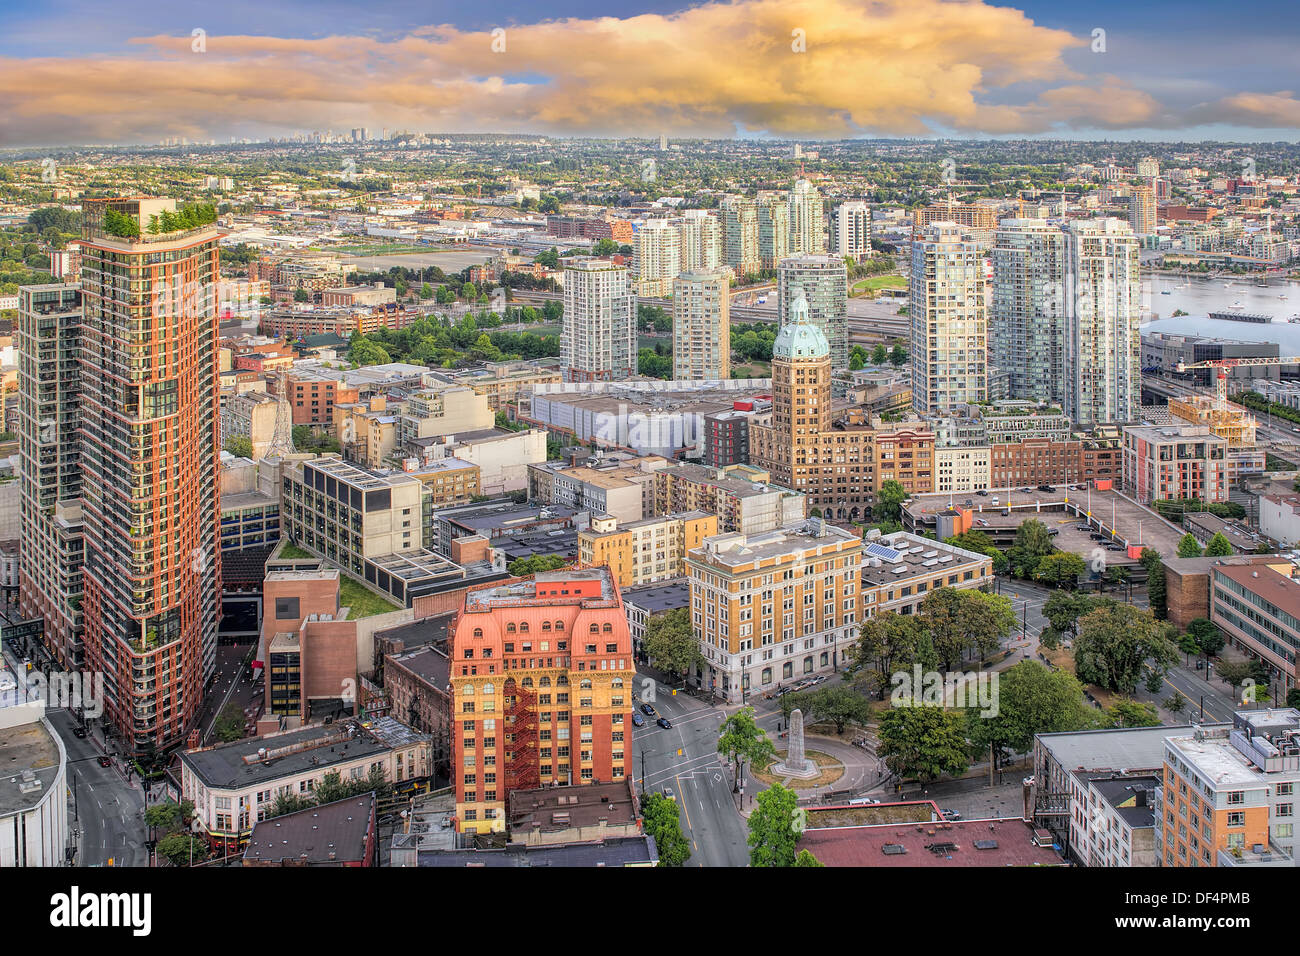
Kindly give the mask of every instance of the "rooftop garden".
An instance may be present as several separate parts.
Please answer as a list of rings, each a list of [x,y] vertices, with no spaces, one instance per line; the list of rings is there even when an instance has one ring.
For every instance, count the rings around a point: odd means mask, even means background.
[[[353,620],[400,610],[398,606],[371,591],[352,578],[340,574],[340,605],[351,608],[349,618]]]
[[[153,235],[162,235],[180,231],[186,231],[216,222],[217,216],[216,206],[209,204],[185,204],[174,213],[166,211],[151,217],[146,231]]]

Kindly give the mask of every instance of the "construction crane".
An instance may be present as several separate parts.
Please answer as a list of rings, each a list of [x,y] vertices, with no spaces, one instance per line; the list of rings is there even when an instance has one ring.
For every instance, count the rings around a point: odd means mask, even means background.
[[[1258,357],[1254,358],[1236,358],[1204,361],[1192,364],[1177,362],[1174,371],[1183,372],[1204,368],[1215,368],[1216,409],[1221,412],[1228,411],[1228,381],[1229,369],[1237,367],[1258,367],[1282,365],[1300,365],[1300,357]]]

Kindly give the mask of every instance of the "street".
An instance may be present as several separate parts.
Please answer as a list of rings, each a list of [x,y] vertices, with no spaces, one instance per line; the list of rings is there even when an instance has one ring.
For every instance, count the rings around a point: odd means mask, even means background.
[[[718,730],[725,717],[723,711],[681,691],[675,697],[667,686],[657,682],[653,706],[673,724],[670,730],[658,727],[650,717],[642,728],[633,728],[630,772],[636,776],[639,792],[654,792],[669,787],[676,791],[683,833],[690,843],[692,855],[687,866],[727,867],[748,866],[747,828],[737,809],[731,790],[730,774],[725,771],[717,750]],[[642,701],[638,698],[633,703],[638,712]]]
[[[106,768],[99,765],[98,758],[103,753],[102,740],[94,730],[94,738],[77,739],[73,733],[78,721],[68,710],[47,710],[46,715],[60,737],[67,752],[68,788],[72,790],[75,816],[69,825],[79,832],[75,842],[80,851],[76,861],[77,866],[113,866],[147,866],[146,829],[143,819],[144,797],[138,778],[133,785],[127,783],[118,762]]]

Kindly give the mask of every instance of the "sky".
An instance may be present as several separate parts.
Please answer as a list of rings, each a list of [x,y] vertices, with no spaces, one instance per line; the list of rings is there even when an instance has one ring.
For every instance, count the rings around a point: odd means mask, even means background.
[[[357,2],[340,0],[45,0],[40,4],[0,0],[0,146],[154,143],[168,137],[223,141],[363,126],[429,132],[522,132],[567,136],[763,137],[807,140],[881,136],[1187,140],[1300,141],[1300,23],[1293,0],[1263,0],[1239,7],[1201,0],[1102,0],[1080,3],[1040,0],[1000,5],[984,0],[739,0],[692,4],[654,0],[617,7],[593,0],[554,0],[543,7],[519,0]]]

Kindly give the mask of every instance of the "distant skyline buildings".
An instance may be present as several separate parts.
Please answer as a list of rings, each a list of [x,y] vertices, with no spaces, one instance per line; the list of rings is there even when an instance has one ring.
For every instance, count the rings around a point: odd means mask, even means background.
[[[781,327],[794,321],[793,308],[797,299],[803,298],[807,322],[819,329],[827,340],[832,373],[847,373],[849,364],[847,313],[848,287],[846,263],[836,255],[804,254],[788,256],[777,264],[777,294],[779,323]]]

